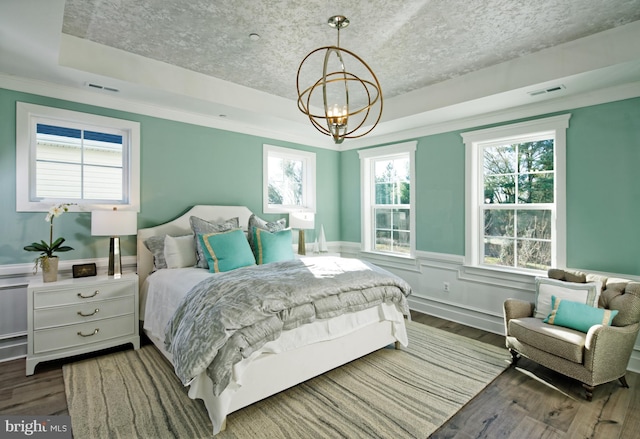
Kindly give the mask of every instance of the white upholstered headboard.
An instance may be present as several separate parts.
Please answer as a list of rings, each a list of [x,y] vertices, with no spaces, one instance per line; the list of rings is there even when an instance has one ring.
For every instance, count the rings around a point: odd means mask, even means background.
[[[146,278],[153,269],[153,255],[144,244],[145,240],[152,236],[170,235],[175,236],[185,235],[192,232],[189,219],[192,215],[211,222],[222,222],[231,218],[238,217],[240,226],[243,230],[247,229],[249,217],[253,214],[246,206],[226,206],[204,205],[195,205],[188,211],[180,216],[169,222],[152,227],[138,230],[137,239],[137,271],[139,278],[139,286],[141,288]]]

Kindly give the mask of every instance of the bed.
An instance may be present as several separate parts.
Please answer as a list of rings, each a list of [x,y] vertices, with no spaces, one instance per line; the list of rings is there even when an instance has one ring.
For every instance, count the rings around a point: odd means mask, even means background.
[[[274,273],[278,270],[310,273],[302,283],[306,287],[327,274],[311,273],[319,267],[356,267],[356,271],[366,264],[368,279],[392,274],[359,260],[327,257],[301,257],[294,260],[243,268],[226,273],[211,273],[206,269],[189,266],[163,269],[155,269],[153,252],[144,244],[151,238],[194,236],[190,217],[197,217],[216,224],[235,218],[246,236],[252,212],[244,206],[220,206],[198,205],[166,224],[138,230],[137,239],[137,269],[140,281],[140,317],[143,321],[143,330],[156,347],[174,366],[178,377],[189,387],[188,394],[193,399],[202,399],[212,422],[214,435],[225,428],[227,415],[260,400],[377,350],[393,344],[397,347],[408,344],[404,319],[409,318],[406,298],[410,293],[410,287],[400,279],[393,280],[392,286],[379,287],[374,292],[395,297],[393,301],[383,300],[370,306],[360,305],[338,313],[328,313],[322,318],[317,317],[312,321],[293,324],[289,328],[286,323],[276,335],[234,362],[222,383],[206,368],[193,376],[178,364],[182,356],[181,346],[193,350],[193,346],[201,344],[199,339],[171,338],[180,322],[177,316],[196,301],[194,293],[207,283],[220,289],[221,282],[230,282],[234,276],[248,285],[258,271]],[[366,296],[375,289],[367,288],[359,295]],[[279,277],[294,277],[298,274],[281,274],[277,271]],[[321,299],[311,304],[317,307]],[[190,322],[197,320],[191,317]]]

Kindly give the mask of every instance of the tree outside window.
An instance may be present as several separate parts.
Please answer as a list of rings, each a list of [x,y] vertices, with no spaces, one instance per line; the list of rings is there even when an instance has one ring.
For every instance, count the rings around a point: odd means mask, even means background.
[[[465,265],[527,273],[542,273],[552,266],[564,266],[566,261],[566,133],[571,115],[565,114],[462,133],[466,154],[466,192]]]
[[[410,162],[408,156],[398,158],[374,160],[375,192],[375,250],[410,254]]]
[[[484,147],[483,152],[484,183],[483,187],[484,201],[482,206],[484,222],[484,264],[497,265],[530,269],[543,270],[551,266],[551,226],[554,198],[554,139],[542,139],[537,141]]]
[[[298,160],[288,159],[280,157],[269,157],[268,162],[269,171],[268,186],[268,190],[269,204],[280,205],[288,205],[301,206],[303,202],[303,160]]]
[[[295,211],[315,212],[315,153],[273,146],[264,144],[263,149],[263,212],[268,213],[285,213]]]
[[[366,149],[358,151],[361,162],[362,188],[362,250],[385,253],[405,257],[413,257],[415,253],[415,156],[417,141]]]

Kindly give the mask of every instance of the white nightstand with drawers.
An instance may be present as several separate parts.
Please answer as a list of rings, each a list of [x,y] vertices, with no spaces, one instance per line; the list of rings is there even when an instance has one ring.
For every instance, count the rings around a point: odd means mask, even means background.
[[[134,274],[124,274],[119,278],[101,276],[61,280],[50,283],[44,283],[40,280],[33,280],[28,287],[28,349],[26,363],[26,375],[32,375],[37,364],[41,362],[86,353],[132,342],[134,349],[139,349],[140,343],[138,320],[138,276]]]

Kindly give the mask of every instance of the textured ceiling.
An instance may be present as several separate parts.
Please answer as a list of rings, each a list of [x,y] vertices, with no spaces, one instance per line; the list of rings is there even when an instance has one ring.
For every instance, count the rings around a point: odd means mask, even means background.
[[[341,46],[356,53],[368,62],[380,81],[386,99],[419,89],[459,76],[628,23],[640,20],[640,0],[408,0],[377,0],[338,2],[319,0],[294,1],[218,0],[66,0],[64,8],[63,33],[160,61],[289,99],[296,99],[295,81],[298,65],[307,53],[318,47],[336,44],[336,31],[325,24],[329,17],[338,14],[346,15],[352,23],[341,34]],[[248,37],[255,32],[262,37],[255,42]]]
[[[372,0],[332,2],[313,0],[0,0],[0,87],[45,96],[217,128],[267,138],[332,149],[352,149],[394,142],[439,132],[496,123],[640,96],[640,0]],[[369,135],[337,145],[317,131],[296,106],[296,74],[300,62],[311,50],[336,43],[337,32],[326,24],[330,15],[345,14],[352,22],[341,34],[340,46],[354,52],[368,62],[380,80],[385,100],[381,121]],[[308,79],[315,81],[321,76],[320,61]],[[345,60],[347,69],[356,73],[350,59]],[[251,32],[261,35],[257,41],[249,38]],[[358,100],[350,90],[350,102]],[[546,89],[561,90],[545,94]]]

